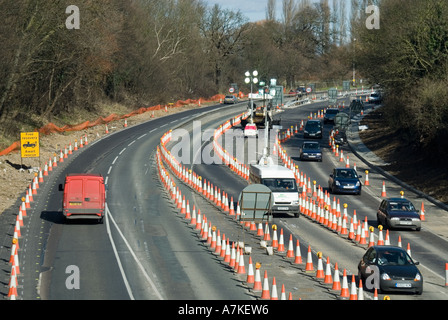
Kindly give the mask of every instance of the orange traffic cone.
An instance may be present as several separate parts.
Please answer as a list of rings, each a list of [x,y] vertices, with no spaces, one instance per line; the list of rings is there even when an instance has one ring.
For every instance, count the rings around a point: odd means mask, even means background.
[[[314,267],[313,266],[311,250],[310,246],[308,246],[307,259],[306,266],[305,270],[308,271],[314,271]]]
[[[261,299],[270,299],[270,294],[268,280],[267,272],[265,269],[264,276],[263,285]]]
[[[425,213],[424,204],[422,201],[420,213],[420,217],[421,221],[425,221]]]
[[[273,280],[271,290],[271,300],[278,300],[277,288],[276,283],[275,277],[273,277]]]
[[[258,264],[257,263],[255,267],[255,271],[254,282],[253,291],[258,292],[258,291],[262,291],[262,285],[260,273],[260,265]]]
[[[322,258],[322,253],[320,252],[317,253],[318,259],[318,264],[316,274],[316,278],[321,279],[325,278],[324,277],[324,274]]]
[[[250,284],[255,282],[254,274],[253,265],[251,256],[249,256],[248,269],[248,271],[246,279],[246,283]]]
[[[288,248],[286,255],[287,258],[293,258],[294,256],[293,241],[292,234],[290,234],[290,236]]]
[[[302,262],[301,252],[299,240],[297,238],[296,243],[296,250],[295,255],[294,264],[301,264]]]
[[[358,299],[357,290],[355,279],[355,275],[353,273],[352,277],[351,288],[350,293],[349,300],[356,300]]]
[[[341,286],[339,274],[338,265],[339,264],[335,263],[335,268],[334,272],[333,283],[332,290],[341,290]]]
[[[332,274],[331,273],[331,268],[330,261],[329,257],[327,257],[326,266],[326,270],[324,279],[324,283],[328,284],[332,284],[333,282]]]
[[[382,197],[387,197],[385,185],[385,181],[383,181],[381,196]]]
[[[348,298],[350,296],[348,286],[346,270],[345,268],[343,271],[343,277],[341,290],[340,295],[341,298]]]

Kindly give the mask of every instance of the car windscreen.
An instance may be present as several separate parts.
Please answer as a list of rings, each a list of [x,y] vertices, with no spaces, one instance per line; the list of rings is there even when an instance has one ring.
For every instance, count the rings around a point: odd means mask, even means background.
[[[351,169],[344,170],[346,169],[342,169],[340,170],[336,170],[335,175],[336,178],[345,178],[349,179],[358,178],[358,176],[355,170],[349,170]]]
[[[312,150],[319,150],[320,148],[319,149],[319,144],[315,143],[306,143],[303,145],[303,149]]]
[[[413,262],[408,255],[404,251],[400,250],[388,249],[389,250],[379,251],[377,254],[377,258],[378,260],[376,264],[386,266],[384,265],[393,266],[400,266],[413,265]]]
[[[415,211],[415,208],[411,202],[405,202],[400,201],[398,202],[390,202],[388,208],[392,211]]]
[[[335,114],[339,113],[339,110],[335,109],[327,109],[326,112],[326,114]]]
[[[297,188],[295,180],[291,178],[264,178],[266,179],[262,179],[262,184],[263,184],[269,188],[272,192],[297,192]]]

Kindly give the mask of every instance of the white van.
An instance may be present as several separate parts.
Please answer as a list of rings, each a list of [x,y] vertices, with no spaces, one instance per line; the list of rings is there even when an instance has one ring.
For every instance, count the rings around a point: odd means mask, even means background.
[[[274,204],[272,208],[273,214],[283,212],[287,212],[297,217],[299,216],[299,193],[295,178],[293,171],[283,166],[277,165],[271,163],[263,164],[261,160],[259,164],[251,164],[250,169],[250,183],[267,185],[272,192],[274,199]]]

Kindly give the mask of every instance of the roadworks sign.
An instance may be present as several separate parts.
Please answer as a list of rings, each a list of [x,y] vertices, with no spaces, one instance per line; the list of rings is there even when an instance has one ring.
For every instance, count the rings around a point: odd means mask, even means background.
[[[24,158],[39,157],[39,132],[22,132],[21,135],[21,157]]]

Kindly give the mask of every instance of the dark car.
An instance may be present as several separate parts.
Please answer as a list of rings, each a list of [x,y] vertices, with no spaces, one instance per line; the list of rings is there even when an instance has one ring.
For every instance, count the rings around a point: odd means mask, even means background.
[[[322,130],[323,130],[321,121],[319,120],[308,120],[304,128],[304,138],[322,138]]]
[[[326,109],[324,117],[324,124],[329,123],[334,123],[335,116],[339,113],[339,109],[337,108],[330,108]]]
[[[376,288],[380,292],[390,291],[409,292],[421,295],[423,291],[423,277],[417,266],[420,262],[414,262],[407,252],[403,248],[394,246],[372,246],[365,253],[358,265],[358,277],[364,282],[367,289],[372,289]]]
[[[360,195],[362,186],[360,180],[361,176],[357,174],[356,170],[349,168],[334,168],[332,173],[328,181],[329,189],[332,193],[343,193],[356,194]]]
[[[382,225],[388,228],[415,228],[418,232],[421,228],[421,219],[418,211],[410,201],[404,198],[389,198],[383,200],[380,205],[377,211],[377,218],[378,224]]]
[[[337,130],[334,135],[334,141],[336,145],[341,146],[348,142],[347,141],[346,131],[344,130]]]
[[[322,161],[322,153],[319,142],[313,141],[305,141],[300,148],[300,160],[315,160]]]

